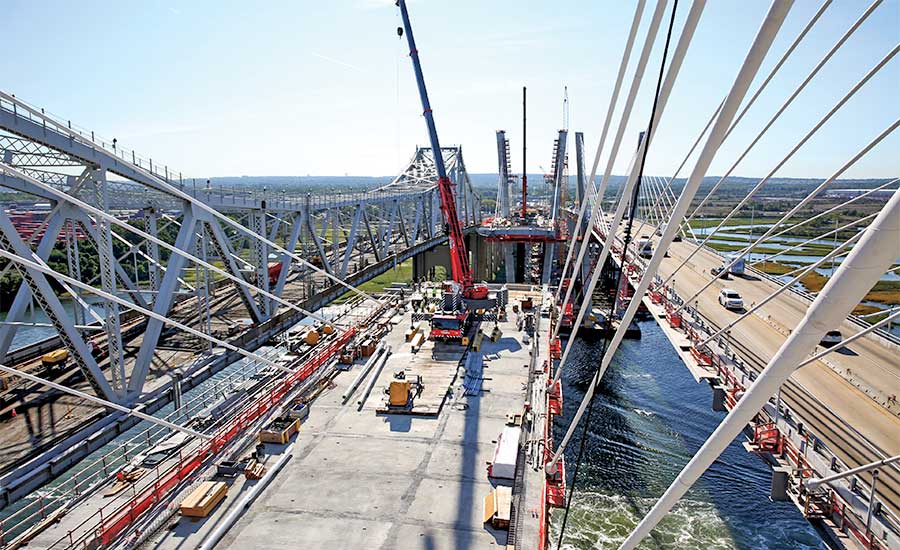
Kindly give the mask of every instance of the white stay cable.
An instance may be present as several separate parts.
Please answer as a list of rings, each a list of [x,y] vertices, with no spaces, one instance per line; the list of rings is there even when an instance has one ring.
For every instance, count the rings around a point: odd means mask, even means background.
[[[774,239],[824,216],[843,208],[861,199],[869,196],[891,185],[900,181],[900,177],[871,189],[844,202],[809,218],[807,218],[795,224],[790,225],[776,234],[770,236],[770,239]],[[757,261],[750,264],[754,265],[761,262]]]
[[[190,260],[225,277],[230,280],[271,299],[293,310],[328,324],[328,321],[275,295],[265,291],[240,278],[236,277],[225,271],[197,257],[139,229],[78,199],[58,190],[24,174],[0,161],[0,169],[13,175],[24,179],[62,200],[67,201],[88,212],[111,223],[138,235],[174,253]]]
[[[660,24],[666,8],[667,0],[658,0],[657,5],[651,20],[632,80],[627,98],[620,115],[620,119],[604,173],[592,206],[588,227],[592,227],[593,222],[597,217],[610,176],[619,151],[626,128],[631,115],[636,96],[640,87],[648,60],[655,42]],[[577,258],[573,265],[573,276],[579,271],[577,267],[583,264],[585,254],[589,248],[589,239],[585,238],[579,248]],[[564,298],[560,305],[560,309],[564,310],[571,298],[576,277],[572,276]],[[558,323],[554,328],[554,338],[558,336]],[[585,237],[589,237],[589,233],[585,233]],[[572,241],[577,243],[577,238]],[[651,137],[647,136],[644,141]]]
[[[106,400],[33,375],[4,365],[0,364],[0,371],[10,375],[22,378],[57,390],[107,407],[170,429],[178,431],[194,437],[209,440],[213,437],[165,420],[159,419],[141,412],[135,409],[129,408]]]
[[[827,254],[815,262],[801,269],[799,274],[785,282],[775,290],[758,303],[753,306],[734,320],[730,322],[709,336],[695,347],[701,347],[732,328],[744,319],[751,315],[798,282],[809,273],[826,262],[839,255],[853,243],[859,240],[863,233],[857,233]],[[877,216],[877,213],[871,216]]]
[[[708,233],[700,245],[689,253],[685,259],[666,280],[664,284],[668,283],[681,268],[690,261],[699,249],[704,245],[739,211],[747,204],[750,200],[793,155],[867,82],[900,50],[900,45],[897,45],[856,83],[793,147],[776,165],[719,223],[712,232]],[[868,145],[847,164],[833,176],[821,184],[816,190],[822,189],[828,185],[852,164],[888,135],[900,124],[900,120],[898,120]],[[778,223],[767,231],[753,246],[757,245],[771,234],[777,228]],[[798,206],[805,205],[814,195],[810,194]],[[791,213],[796,212],[797,207]]]
[[[635,154],[612,221],[607,234],[614,234],[622,218],[625,208],[630,201],[631,191],[638,182],[638,176],[643,170],[642,160],[658,129],[670,95],[675,84],[685,57],[706,4],[705,0],[694,0],[686,18],[676,45],[672,53],[668,68],[661,67],[654,105],[655,107],[648,129],[640,143]],[[582,305],[579,309],[572,331],[555,373],[554,381],[558,380],[584,318],[587,313],[587,307],[605,261],[611,249],[611,240],[607,239],[598,257],[595,270],[591,277],[591,282],[585,290]],[[600,197],[602,194],[603,183],[608,181],[628,119],[640,81],[636,78],[642,75],[653,41],[652,36],[648,34],[647,40],[624,111],[610,158],[601,185]],[[575,266],[580,266],[584,260],[584,255],[589,248],[589,239],[585,239],[585,245],[581,247]],[[574,285],[570,284],[562,306],[563,312],[570,300]],[[657,25],[652,25],[648,32],[656,34],[659,22],[654,13],[654,20]],[[560,323],[554,326],[553,337],[557,337],[559,333]],[[657,11],[664,10],[664,2],[660,2],[657,7]]]
[[[688,218],[688,222],[693,219],[706,203],[709,198],[714,195],[720,186],[771,127],[821,69],[880,4],[883,0],[875,0],[844,34],[821,59],[781,106],[728,170],[717,182]],[[869,75],[854,88],[853,92],[867,80]],[[887,61],[876,66],[875,72]],[[887,59],[893,56],[892,52]]]
[[[866,230],[864,236],[809,308],[803,318],[774,355],[764,369],[652,508],[622,544],[619,550],[633,550],[653,529],[752,420],[769,400],[807,358],[809,353],[831,327],[838,325],[863,298],[885,271],[896,259],[896,244],[900,238],[900,191],[897,191],[885,205],[876,219]]]
[[[270,366],[291,374],[293,371],[254,352],[250,352],[204,333],[174,320],[132,303],[119,297],[62,274],[40,264],[4,250],[0,250],[0,256],[30,269],[38,271],[54,278],[118,304],[124,307],[138,312],[189,333],[200,338]]]
[[[735,265],[747,251],[757,246],[766,239],[782,224],[796,213],[800,208],[811,200],[821,190],[835,180],[900,125],[900,119],[898,119],[875,138],[815,190],[806,197],[777,223],[768,229],[764,234],[738,254],[734,258],[725,268],[726,271]],[[681,264],[664,280],[663,285],[668,284],[679,270],[706,244],[715,232],[708,234],[705,240],[692,250]],[[800,143],[767,177],[760,182],[748,196],[748,198],[766,182],[771,176],[793,153],[803,143]],[[690,297],[677,309],[676,313],[682,310],[686,304],[690,303],[701,293],[711,286],[711,280]],[[722,227],[727,220],[735,213],[734,209],[719,225],[717,229]],[[748,199],[744,199],[738,207],[742,207]]]
[[[766,261],[771,261],[777,258],[788,254],[788,253],[813,243],[826,237],[837,234],[856,225],[867,222],[875,217],[878,213],[874,213],[860,219],[853,221],[838,228],[829,231],[800,243],[779,251],[763,260],[759,260],[755,262],[750,262],[750,265],[754,265]]]
[[[738,115],[724,136],[727,138],[765,89],[800,43],[820,18],[823,13],[830,5],[833,0],[825,0],[817,11],[800,32],[754,93]],[[722,102],[711,116],[691,147],[672,177],[668,179],[664,188],[666,194],[671,193],[671,186],[716,117],[721,109]],[[688,224],[688,230],[693,233]],[[672,193],[673,202],[675,198]],[[639,229],[643,228],[643,224]]]
[[[725,139],[727,139],[779,70],[830,5],[833,0],[825,0],[813,16],[799,33],[757,90],[751,97],[736,118],[725,135]],[[808,76],[806,82],[798,89],[797,94],[815,73],[853,32],[868,16],[874,8],[881,0],[876,0],[875,4],[866,11],[829,53],[820,63],[818,67]]]
[[[774,0],[748,52],[724,102],[720,115],[714,124],[672,213],[673,219],[679,219],[684,216],[721,144],[725,132],[733,119],[778,31],[792,5],[792,0]],[[651,258],[617,330],[608,346],[596,373],[565,435],[546,468],[552,472],[564,451],[587,407],[595,390],[617,349],[631,320],[636,312],[645,291],[655,276],[666,250],[670,245],[678,228],[675,224],[668,224]],[[607,244],[615,238],[611,231],[606,238]]]
[[[589,178],[590,186],[593,192],[589,195],[593,201],[602,201],[602,196],[598,196],[595,184],[595,180],[603,148],[614,112],[617,100],[639,26],[646,0],[638,0],[632,23],[620,63],[615,83],[604,122]],[[560,296],[562,285],[572,258],[574,248],[578,246],[578,238],[581,234],[581,229],[589,201],[582,201],[575,227],[575,235],[571,240],[566,259],[561,273],[560,282],[556,292],[557,302]],[[572,284],[576,280],[579,269],[573,267],[575,274],[572,279]],[[584,242],[589,242],[589,228],[585,234]],[[597,207],[592,205],[592,217],[596,211]]]

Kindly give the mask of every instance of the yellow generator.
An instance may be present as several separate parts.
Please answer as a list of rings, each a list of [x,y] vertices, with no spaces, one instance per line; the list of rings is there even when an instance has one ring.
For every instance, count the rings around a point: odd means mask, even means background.
[[[411,395],[411,382],[407,380],[393,380],[389,386],[389,396],[388,405],[394,407],[404,407],[409,403]]]
[[[413,377],[408,378],[403,370],[394,374],[394,378],[385,390],[387,397],[387,405],[389,409],[412,409],[414,399],[420,395],[424,387],[422,383],[421,376],[417,375]]]

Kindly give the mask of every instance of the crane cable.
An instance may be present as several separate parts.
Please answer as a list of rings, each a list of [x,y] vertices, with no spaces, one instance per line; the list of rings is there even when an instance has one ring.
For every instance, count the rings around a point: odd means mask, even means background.
[[[637,211],[638,201],[645,164],[650,145],[649,141],[652,134],[654,121],[668,54],[678,4],[678,0],[674,0],[659,72],[650,119],[645,137],[646,141],[638,170],[638,177],[631,198],[631,212],[626,227],[620,264],[621,268],[618,275],[616,285],[616,294],[621,286],[627,258],[627,252],[631,239],[632,227]],[[590,387],[593,388],[583,429],[568,497],[566,501],[564,514],[557,544],[557,550],[561,550],[572,500],[575,492],[578,476],[583,456],[598,386],[600,370],[599,364],[593,375],[594,380]],[[615,308],[614,299],[602,328],[604,335],[600,358],[605,355],[610,339],[606,323],[611,321]],[[606,238],[615,238],[614,228],[610,228]],[[603,265],[595,267],[603,270]]]

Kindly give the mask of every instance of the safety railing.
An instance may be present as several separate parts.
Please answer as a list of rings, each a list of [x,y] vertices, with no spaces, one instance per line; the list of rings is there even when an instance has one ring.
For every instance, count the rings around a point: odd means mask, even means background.
[[[235,417],[216,430],[210,440],[197,444],[187,457],[180,451],[178,461],[165,471],[157,471],[153,483],[139,492],[135,489],[131,498],[123,504],[114,501],[105,505],[71,531],[84,531],[76,538],[70,532],[48,548],[76,548],[80,545],[109,544],[129,526],[178,485],[195,473],[208,459],[218,453],[250,424],[277,405],[295,384],[305,379],[335,355],[357,332],[353,328],[343,333],[291,374],[268,385],[259,398],[237,413]]]
[[[67,505],[89,494],[99,486],[103,484],[117,471],[128,464],[134,457],[158,444],[172,433],[168,428],[154,424],[122,442],[114,449],[90,461],[77,471],[67,474],[64,482],[53,489],[51,500],[41,494],[38,499],[31,501],[0,522],[0,545],[4,544],[41,520],[45,519],[57,509]],[[232,387],[237,383],[257,373],[261,364],[256,361],[250,361],[246,365],[254,369],[250,374],[242,368],[203,388],[197,388],[198,394],[192,391],[189,400],[181,407],[164,416],[163,419],[172,422],[177,422],[183,418],[192,416],[216,400],[224,387]]]
[[[775,449],[759,449],[763,452],[772,452],[788,460],[793,466],[801,479],[811,476],[814,470],[807,453],[814,452],[819,454],[835,473],[851,469],[818,438],[814,438],[807,428],[801,428],[802,417],[782,402],[777,404],[780,414],[773,419],[765,409],[758,413],[754,427],[773,425],[778,421],[791,423],[797,435],[801,437],[799,445],[782,433]],[[693,342],[691,354],[697,361],[697,355],[718,373],[719,378],[727,387],[725,402],[728,409],[733,408],[749,383],[756,379],[756,374],[739,361],[735,353],[725,355],[697,350],[696,344],[707,339],[715,331],[715,327],[692,307],[687,305],[682,311],[694,320],[682,318],[679,329]],[[685,303],[671,287],[659,288],[656,280],[650,291],[656,293],[666,310],[671,311]],[[881,522],[896,533],[900,533],[900,523],[894,511],[883,505],[880,517]],[[873,533],[862,523],[863,529],[855,531],[849,530],[866,548],[878,548],[876,539]],[[845,429],[853,433],[877,453],[884,455],[873,446],[853,427],[839,419]],[[862,521],[853,509],[842,509],[843,518],[850,518],[857,523]],[[800,385],[799,390],[805,393],[823,407],[826,407]],[[754,436],[754,443],[759,444],[764,438]],[[719,337],[716,342],[727,347],[727,343]],[[852,476],[856,483],[863,484],[859,476]],[[829,490],[833,498],[838,497],[837,491]],[[871,494],[867,499],[872,506]],[[889,465],[896,470],[896,465]]]
[[[200,200],[217,198],[222,204],[258,209],[264,203],[268,208],[299,211],[308,204],[313,204],[318,210],[340,205],[349,206],[363,201],[381,201],[410,194],[430,192],[435,186],[412,190],[393,190],[388,187],[383,187],[371,192],[353,192],[312,195],[313,200],[308,203],[307,194],[297,195],[257,188],[213,187],[206,178],[185,178],[181,171],[171,168],[122,145],[116,138],[103,137],[95,132],[17,98],[0,93],[0,109],[12,115],[14,119],[20,119],[39,125],[43,130],[56,133],[103,152],[124,162],[129,163],[176,187]]]

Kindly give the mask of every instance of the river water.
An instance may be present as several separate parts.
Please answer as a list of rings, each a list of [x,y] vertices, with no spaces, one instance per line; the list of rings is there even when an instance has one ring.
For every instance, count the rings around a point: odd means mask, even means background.
[[[576,492],[573,499],[563,549],[615,549],[663,492],[724,416],[711,410],[711,391],[705,383],[696,383],[654,321],[642,322],[643,339],[624,342],[604,378],[597,397]],[[769,501],[771,470],[759,458],[744,451],[740,439],[734,442],[654,532],[656,538],[644,540],[641,549],[826,549],[820,537],[792,504]],[[577,342],[563,377],[565,402],[563,414],[554,427],[556,441],[560,441],[584,394],[599,358],[600,343]],[[570,482],[581,436],[581,426],[565,452]],[[562,516],[561,509],[553,514],[551,548],[555,549]]]

